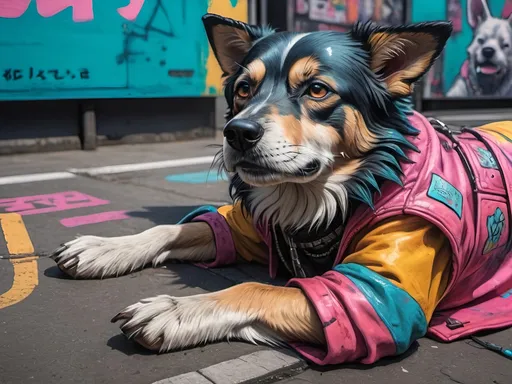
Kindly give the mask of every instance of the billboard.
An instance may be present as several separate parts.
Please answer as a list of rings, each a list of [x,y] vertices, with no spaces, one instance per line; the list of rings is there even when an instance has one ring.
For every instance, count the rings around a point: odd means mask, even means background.
[[[201,16],[208,12],[218,13],[231,18],[247,21],[247,0],[5,0],[0,0],[0,100],[75,99],[106,98],[186,97],[221,94],[221,71],[216,62],[203,29]]]
[[[512,98],[512,0],[431,0],[427,2],[422,0],[414,0],[412,4],[412,21],[442,20],[452,20],[454,31],[446,46],[444,53],[429,73],[424,82],[424,97],[429,99],[444,98]]]
[[[300,32],[305,32],[323,30],[347,31],[357,20],[363,21],[372,20],[381,24],[401,24],[405,21],[404,6],[405,0],[296,0],[292,2],[294,7],[291,11],[294,19],[294,30]]]

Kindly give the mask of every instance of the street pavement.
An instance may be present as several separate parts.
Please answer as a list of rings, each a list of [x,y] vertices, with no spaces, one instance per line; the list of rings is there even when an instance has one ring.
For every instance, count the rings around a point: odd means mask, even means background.
[[[0,237],[0,289],[0,383],[70,383],[149,384],[159,380],[199,370],[268,348],[239,342],[221,343],[159,355],[149,352],[127,340],[110,320],[119,310],[143,298],[161,294],[183,296],[219,290],[240,282],[254,280],[271,283],[264,267],[246,266],[208,270],[185,264],[167,264],[160,268],[143,270],[116,279],[94,280],[74,280],[66,278],[48,257],[49,252],[60,244],[80,235],[119,236],[133,234],[156,225],[175,223],[189,211],[202,204],[220,205],[228,202],[227,183],[212,172],[205,183],[210,165],[200,164],[121,173],[116,173],[32,182],[1,183],[2,177],[53,172],[64,172],[69,169],[211,156],[218,150],[210,144],[220,144],[220,140],[199,140],[194,142],[112,147],[101,148],[94,152],[81,151],[0,157],[0,209],[3,231]],[[312,367],[302,372],[296,369],[274,375],[270,380],[286,383],[426,383],[503,384],[512,383],[512,362],[490,351],[481,349],[466,340],[444,345],[428,339],[421,339],[402,357],[385,360],[372,366],[353,365],[324,368]],[[512,349],[512,330],[504,330],[484,338]],[[10,254],[19,253],[27,258],[6,258]]]

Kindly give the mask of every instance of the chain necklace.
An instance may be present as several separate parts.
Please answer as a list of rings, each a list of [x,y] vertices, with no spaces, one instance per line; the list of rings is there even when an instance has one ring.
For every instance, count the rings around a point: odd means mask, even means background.
[[[284,256],[280,246],[276,227],[272,226],[275,247],[279,258],[290,274],[297,277],[308,277],[301,263],[297,249],[298,248],[308,257],[315,259],[323,258],[328,256],[338,249],[341,240],[341,236],[343,225],[340,225],[332,232],[321,238],[311,242],[298,243],[290,236],[283,231],[281,231],[285,244],[289,246],[289,250],[291,261],[291,266]],[[322,246],[327,246],[330,245],[329,249],[325,252],[319,253],[314,253],[314,250]]]

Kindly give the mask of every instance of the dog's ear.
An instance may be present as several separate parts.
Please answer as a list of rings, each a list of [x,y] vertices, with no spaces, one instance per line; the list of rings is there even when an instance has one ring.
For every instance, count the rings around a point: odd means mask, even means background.
[[[473,29],[474,29],[480,24],[486,20],[491,16],[486,0],[468,0],[467,7],[467,14],[468,22]]]
[[[273,33],[274,31],[270,29],[251,25],[238,21],[213,14],[207,14],[202,17],[205,30],[210,44],[220,66],[225,75],[231,75],[239,69],[239,64],[241,63],[256,40]]]
[[[452,26],[450,22],[426,22],[394,27],[379,27],[372,23],[357,23],[350,32],[353,38],[363,43],[364,48],[370,53],[370,68],[382,81],[391,95],[397,97],[403,97],[412,94],[413,83],[422,77],[430,68],[442,51],[452,31]]]

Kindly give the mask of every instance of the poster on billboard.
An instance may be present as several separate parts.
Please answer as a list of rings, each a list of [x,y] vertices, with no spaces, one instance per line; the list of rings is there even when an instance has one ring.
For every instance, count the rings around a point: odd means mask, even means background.
[[[413,21],[418,21],[443,19],[452,21],[454,28],[453,35],[449,40],[442,56],[436,65],[430,71],[424,82],[424,97],[429,99],[450,98],[464,99],[471,98],[512,98],[512,0],[431,0],[428,5],[419,0],[413,2]]]
[[[402,24],[405,20],[405,0],[294,0],[294,5],[290,11],[293,15],[294,21],[293,27],[295,31],[302,32],[329,30],[341,31],[342,32],[349,30],[352,25],[357,21],[366,21],[371,20],[383,25]]]
[[[346,11],[346,2],[341,0],[309,0],[309,19],[315,21],[325,22],[333,24],[342,24],[347,22]]]

